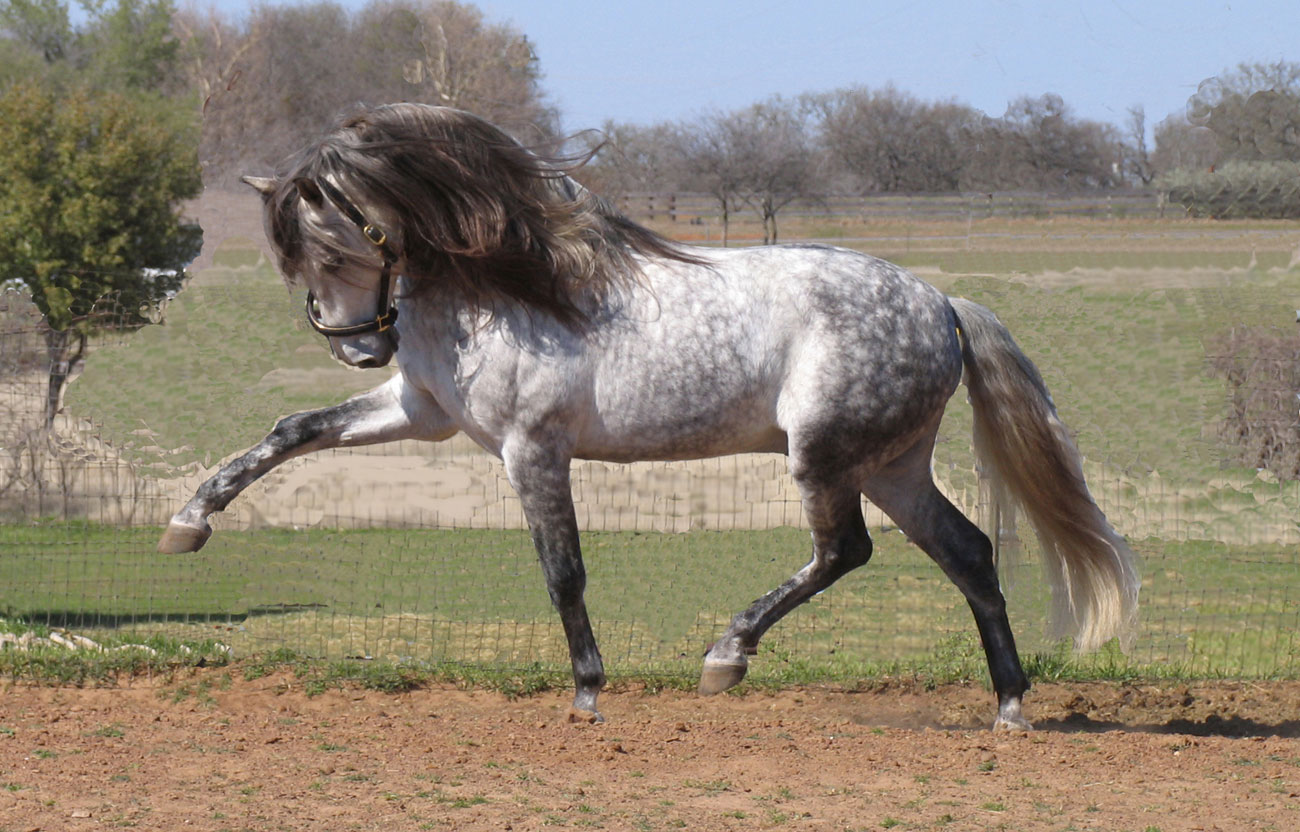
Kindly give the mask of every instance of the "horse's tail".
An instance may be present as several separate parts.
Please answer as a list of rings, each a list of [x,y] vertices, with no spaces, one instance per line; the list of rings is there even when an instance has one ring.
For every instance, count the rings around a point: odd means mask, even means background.
[[[991,311],[968,300],[952,298],[951,303],[958,317],[963,341],[964,378],[974,414],[974,442],[977,460],[1000,502],[1010,495],[1009,509],[1018,503],[1028,516],[1040,541],[1044,570],[1051,585],[1053,600],[1052,631],[1055,637],[1072,636],[1077,649],[1094,650],[1115,636],[1126,646],[1134,631],[1140,582],[1134,554],[1094,502],[1085,482],[1079,453],[1058,413],[1038,371]]]

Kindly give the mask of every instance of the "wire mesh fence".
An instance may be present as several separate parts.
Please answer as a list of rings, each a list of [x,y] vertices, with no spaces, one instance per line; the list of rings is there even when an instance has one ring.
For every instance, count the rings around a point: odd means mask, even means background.
[[[154,550],[160,528],[222,459],[260,438],[278,414],[329,403],[383,380],[385,372],[346,373],[331,366],[264,260],[246,245],[220,257],[172,304],[164,325],[99,336],[53,427],[43,421],[48,371],[41,320],[17,292],[0,303],[0,613],[36,624],[219,640],[245,655],[287,646],[311,655],[566,668],[564,640],[547,596],[520,508],[498,461],[461,436],[440,444],[405,443],[326,452],[293,461],[264,477],[216,519],[213,540],[194,556],[163,556]],[[1300,484],[1293,469],[1300,409],[1288,332],[1232,340],[1239,322],[1288,299],[1300,281],[1283,257],[1263,270],[1249,253],[1240,265],[1206,267],[1223,280],[1146,275],[1148,283],[1074,281],[1039,293],[1023,279],[985,279],[968,269],[929,276],[998,310],[1042,369],[1082,447],[1094,497],[1143,558],[1142,625],[1131,659],[1209,674],[1263,676],[1296,674],[1300,606],[1296,548],[1300,541]],[[610,671],[694,675],[704,648],[741,608],[800,568],[812,551],[796,492],[780,456],[749,455],[694,462],[619,465],[575,461],[573,487],[589,575],[588,603]],[[975,641],[969,611],[957,590],[871,506],[863,505],[877,545],[874,559],[775,627],[753,672],[788,664],[835,670],[925,659]],[[1054,651],[1043,630],[1048,603],[1031,530],[1004,517],[998,537],[1014,625],[1025,652]],[[992,519],[971,454],[968,408],[958,395],[945,419],[933,467],[941,487],[959,508],[988,528]],[[252,328],[285,340],[240,342],[231,333]],[[1241,436],[1267,446],[1278,465],[1260,463]],[[1041,254],[1040,271],[1053,271],[1058,253]]]

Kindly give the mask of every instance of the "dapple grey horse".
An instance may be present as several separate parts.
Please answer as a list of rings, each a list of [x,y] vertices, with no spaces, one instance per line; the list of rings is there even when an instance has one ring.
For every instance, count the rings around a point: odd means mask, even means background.
[[[1036,369],[988,309],[949,297],[895,265],[854,251],[807,245],[711,250],[678,245],[627,219],[569,177],[563,164],[528,150],[487,121],[453,109],[404,104],[361,110],[291,159],[273,179],[246,178],[264,197],[266,227],[283,276],[308,288],[307,316],[341,362],[360,367],[384,366],[396,355],[399,372],[387,383],[335,406],[285,417],[257,446],[220,469],[173,518],[159,547],[164,552],[197,551],[212,533],[207,519],[256,479],[289,458],[320,449],[408,439],[440,441],[462,431],[499,458],[522,503],[549,591],[566,633],[576,686],[573,711],[594,720],[605,674],[584,601],[585,576],[570,483],[570,460],[679,460],[749,452],[785,453],[811,529],[812,559],[789,579],[739,613],[705,654],[699,690],[710,695],[739,683],[762,635],[784,615],[869,559],[872,551],[859,500],[865,495],[938,564],[968,600],[984,646],[998,702],[995,728],[1028,728],[1021,701],[1028,688],[999,587],[990,540],[942,495],[932,479],[931,456],[944,407],[964,376],[975,415],[975,445],[983,470],[1024,507],[1041,541],[1058,630],[1086,650],[1130,631],[1140,585],[1131,552],[1089,495],[1077,451]]]

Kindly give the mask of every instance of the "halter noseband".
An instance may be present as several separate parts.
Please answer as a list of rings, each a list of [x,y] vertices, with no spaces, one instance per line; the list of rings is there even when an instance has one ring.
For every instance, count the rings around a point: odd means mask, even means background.
[[[366,239],[380,250],[384,262],[381,270],[375,319],[351,326],[331,326],[322,322],[316,309],[316,299],[312,292],[308,292],[306,303],[306,315],[309,323],[316,331],[329,337],[339,337],[386,331],[396,322],[398,315],[397,307],[389,302],[389,293],[392,267],[398,258],[387,242],[386,234],[377,226],[368,222],[358,208],[340,191],[326,179],[320,178],[316,183],[325,196],[350,220],[359,227]]]

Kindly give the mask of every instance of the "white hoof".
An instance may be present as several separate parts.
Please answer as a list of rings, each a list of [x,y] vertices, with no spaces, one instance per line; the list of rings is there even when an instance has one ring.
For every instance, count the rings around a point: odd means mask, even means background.
[[[1023,715],[1019,698],[1006,701],[999,709],[999,713],[993,725],[993,731],[1033,731],[1033,726]]]
[[[178,554],[194,552],[202,548],[212,534],[212,529],[205,523],[202,528],[181,523],[174,520],[168,526],[157,547],[159,552],[166,554]]]
[[[733,687],[742,681],[747,671],[747,664],[743,659],[740,663],[734,662],[711,661],[706,659],[703,664],[700,681],[697,690],[700,695],[715,695]]]

